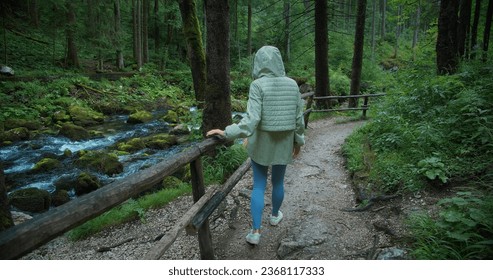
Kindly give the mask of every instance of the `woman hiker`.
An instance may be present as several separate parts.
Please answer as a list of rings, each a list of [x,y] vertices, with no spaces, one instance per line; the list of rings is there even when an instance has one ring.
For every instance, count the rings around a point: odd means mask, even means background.
[[[285,70],[280,51],[274,46],[264,46],[258,50],[255,56],[253,70],[253,81],[250,85],[246,116],[239,123],[227,126],[225,130],[213,129],[207,132],[206,137],[216,135],[231,140],[238,138],[247,138],[247,150],[252,163],[253,175],[253,188],[251,196],[251,205],[252,228],[245,238],[247,242],[254,245],[258,244],[261,236],[260,232],[264,205],[264,195],[267,182],[268,168],[272,165],[272,207],[270,219],[270,225],[277,226],[283,218],[283,213],[279,210],[284,199],[284,178],[287,164],[291,163],[293,158],[297,156],[304,141],[304,130],[303,107],[304,103],[301,97],[297,83],[292,79],[285,76]]]

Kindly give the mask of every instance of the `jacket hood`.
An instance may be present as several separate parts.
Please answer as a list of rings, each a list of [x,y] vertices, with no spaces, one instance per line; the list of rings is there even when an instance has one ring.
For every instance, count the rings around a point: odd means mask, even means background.
[[[254,60],[254,64],[252,74],[253,78],[255,79],[266,76],[269,77],[281,77],[285,76],[285,70],[280,51],[276,47],[270,46],[264,46],[258,50],[255,56]]]

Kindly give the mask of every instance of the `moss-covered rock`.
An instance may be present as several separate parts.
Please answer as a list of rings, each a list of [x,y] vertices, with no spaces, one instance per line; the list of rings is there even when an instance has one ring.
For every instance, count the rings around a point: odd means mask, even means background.
[[[30,133],[28,129],[24,127],[19,127],[13,129],[7,130],[3,132],[0,132],[0,142],[7,142],[9,143],[17,141],[28,140],[30,139]]]
[[[133,138],[126,142],[119,143],[117,144],[117,148],[119,151],[130,152],[135,152],[145,148],[147,146],[146,145],[143,139],[139,138]]]
[[[48,191],[35,188],[27,188],[12,192],[9,197],[10,204],[19,209],[19,210],[38,213],[39,212],[43,212],[49,209],[51,204],[51,197]]]
[[[104,115],[91,109],[86,107],[82,107],[77,105],[73,105],[68,108],[68,111],[74,124],[79,125],[85,127],[97,124],[103,123],[104,121]]]
[[[110,176],[112,175],[121,173],[123,170],[123,165],[119,162],[118,157],[114,154],[110,154],[105,152],[99,151],[81,151],[78,153],[80,157],[76,160],[76,164],[84,168],[89,168],[94,170],[98,172],[101,172],[105,174]]]
[[[171,129],[170,134],[177,135],[186,135],[190,134],[190,132],[187,126],[183,124],[179,124],[172,128],[172,131]]]
[[[4,123],[4,129],[7,130],[23,127],[27,128],[29,130],[38,130],[42,127],[42,123],[40,121],[36,120],[16,119],[7,119]]]
[[[51,158],[43,158],[35,164],[35,165],[32,169],[33,171],[40,172],[49,171],[57,168],[61,166],[61,162],[59,160]]]
[[[72,140],[77,141],[91,138],[90,132],[81,126],[70,123],[64,123],[60,129],[59,131],[59,135],[64,136]]]
[[[177,137],[174,135],[167,134],[165,133],[161,133],[163,134],[152,135],[154,136],[146,137],[144,140],[146,144],[147,147],[153,149],[166,149],[176,144],[177,144]]]
[[[59,190],[54,193],[53,193],[51,198],[53,207],[54,206],[59,206],[64,204],[70,201],[70,197],[68,191],[64,190]]]
[[[151,113],[146,111],[138,111],[130,115],[127,121],[127,123],[136,124],[141,123],[145,123],[151,121],[152,119],[153,118]]]
[[[58,111],[57,111],[52,115],[52,119],[54,123],[62,123],[71,121],[71,117],[66,111],[62,110]]]
[[[175,124],[175,123],[179,123],[179,117],[177,112],[173,110],[168,110],[165,116],[162,117],[162,120],[168,123]]]
[[[74,187],[74,190],[77,196],[91,192],[101,187],[101,184],[97,177],[92,175],[88,173],[81,173],[78,177],[76,183]]]

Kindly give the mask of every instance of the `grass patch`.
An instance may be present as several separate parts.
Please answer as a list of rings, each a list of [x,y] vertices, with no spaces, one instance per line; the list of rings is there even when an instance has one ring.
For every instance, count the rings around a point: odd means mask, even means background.
[[[175,188],[167,188],[151,194],[142,197],[137,199],[131,199],[116,207],[91,220],[72,230],[67,233],[69,239],[74,241],[86,238],[101,231],[106,228],[117,225],[137,219],[145,222],[145,214],[148,209],[157,208],[167,205],[170,202],[183,195],[191,193],[191,186],[185,183]]]

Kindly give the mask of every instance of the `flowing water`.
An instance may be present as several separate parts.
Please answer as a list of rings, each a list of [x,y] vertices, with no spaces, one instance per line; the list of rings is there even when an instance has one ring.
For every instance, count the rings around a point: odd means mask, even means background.
[[[79,141],[73,141],[65,137],[44,135],[28,141],[20,141],[8,146],[0,148],[0,160],[3,164],[7,184],[11,186],[10,192],[18,189],[34,187],[47,190],[51,192],[55,191],[55,182],[64,178],[74,178],[84,171],[73,164],[74,157],[64,157],[64,152],[69,149],[73,154],[82,150],[104,150],[118,142],[137,137],[143,137],[159,133],[167,133],[170,129],[167,123],[160,121],[158,116],[164,112],[155,112],[156,120],[143,124],[126,124],[128,116],[115,116],[106,120],[104,124],[89,129],[101,131],[104,137]],[[144,168],[155,164],[180,151],[188,145],[177,145],[165,150],[151,150],[146,149],[126,155],[118,156],[125,169],[122,173],[111,176],[103,174],[92,174],[97,176],[103,185],[107,184],[115,180],[123,178]],[[31,172],[36,163],[47,156],[62,160],[62,168],[58,168],[48,172]]]

